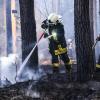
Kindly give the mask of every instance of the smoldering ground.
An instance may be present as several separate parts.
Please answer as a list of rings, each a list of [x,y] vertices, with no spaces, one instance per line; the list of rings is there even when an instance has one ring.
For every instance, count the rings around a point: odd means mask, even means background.
[[[7,79],[8,80],[13,84],[17,81],[20,81],[18,82],[22,81],[31,80],[31,79],[35,80],[39,79],[40,76],[44,73],[42,69],[39,68],[38,70],[35,70],[30,67],[26,66],[22,69],[20,74],[18,74],[20,70],[19,71],[20,67],[19,69],[20,63],[19,58],[17,54],[9,54],[7,58],[6,56],[4,57],[0,57],[0,80],[2,81]],[[38,69],[38,66],[37,67]]]

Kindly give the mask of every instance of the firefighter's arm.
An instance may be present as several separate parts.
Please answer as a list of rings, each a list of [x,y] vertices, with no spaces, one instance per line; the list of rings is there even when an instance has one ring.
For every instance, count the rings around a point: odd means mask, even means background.
[[[43,21],[41,27],[41,28],[46,29],[48,28],[48,24],[47,19]]]
[[[58,34],[58,37],[64,37],[65,32],[64,27],[64,25],[60,23],[58,24],[59,26],[59,33],[61,34]]]
[[[44,38],[48,37],[49,36],[47,32],[44,32]]]
[[[50,27],[50,26],[54,26],[55,24],[46,19],[46,20],[43,21],[41,27],[44,29],[46,29]]]
[[[100,41],[100,34],[99,34],[96,39],[96,41]]]

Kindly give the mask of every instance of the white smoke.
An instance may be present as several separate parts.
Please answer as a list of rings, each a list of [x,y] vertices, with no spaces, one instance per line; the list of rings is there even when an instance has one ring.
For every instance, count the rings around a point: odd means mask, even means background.
[[[16,54],[9,54],[7,58],[6,56],[4,57],[0,57],[0,74],[1,78],[0,76],[1,80],[5,80],[6,77],[10,82],[15,83],[16,69],[17,66],[18,68],[18,55]]]
[[[23,69],[20,74],[20,76],[18,73],[20,69],[20,68],[17,67],[20,67],[19,64],[19,58],[17,54],[9,54],[7,58],[6,56],[4,57],[0,57],[0,78],[2,81],[7,79],[8,80],[13,84],[17,81],[19,82],[24,81],[30,80],[34,79],[32,80],[37,80],[44,74],[43,70],[40,69],[36,71],[34,69],[30,69],[28,66]],[[17,72],[16,69],[16,67],[17,68]]]
[[[41,68],[39,68],[36,70],[35,71],[33,67],[33,69],[28,67],[28,66],[24,69],[23,70],[20,74],[20,76],[18,73],[17,79],[16,77],[17,82],[23,82],[28,80],[32,80],[36,81],[40,79],[41,77],[42,76],[46,74]],[[38,67],[38,66],[37,65],[37,67]]]

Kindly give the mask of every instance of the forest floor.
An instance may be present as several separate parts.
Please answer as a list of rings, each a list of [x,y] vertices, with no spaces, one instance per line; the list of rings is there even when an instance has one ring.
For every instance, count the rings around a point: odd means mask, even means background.
[[[55,76],[54,74],[48,74],[44,75],[38,80],[31,80],[23,82],[20,82],[10,86],[3,88],[0,89],[0,100],[100,100],[100,70],[96,72],[95,75],[94,79],[89,81],[85,83],[80,83],[74,80],[75,81],[68,81],[67,76],[65,73],[60,73],[60,74]]]

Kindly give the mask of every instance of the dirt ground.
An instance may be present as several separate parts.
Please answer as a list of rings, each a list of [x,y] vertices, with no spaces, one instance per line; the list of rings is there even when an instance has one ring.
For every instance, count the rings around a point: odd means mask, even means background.
[[[100,100],[100,71],[97,71],[95,74],[94,79],[84,83],[80,83],[74,80],[75,81],[68,81],[66,74],[67,73],[62,73],[58,75],[50,74],[43,75],[39,80],[29,80],[24,82],[20,82],[10,86],[3,88],[0,89],[0,100]]]

